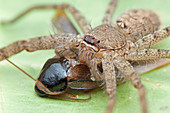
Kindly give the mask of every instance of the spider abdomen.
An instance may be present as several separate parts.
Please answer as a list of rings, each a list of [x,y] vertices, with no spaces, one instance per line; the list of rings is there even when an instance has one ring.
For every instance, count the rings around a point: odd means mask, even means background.
[[[157,30],[158,30],[159,26],[160,26],[160,22],[159,18],[156,13],[155,13],[152,11],[148,10],[144,10],[140,9],[141,10],[130,10],[126,12],[121,14],[115,21],[114,23],[114,27],[118,28],[120,31],[124,33],[127,39],[132,41],[133,42],[137,41],[138,39],[142,38],[142,37],[152,33]]]

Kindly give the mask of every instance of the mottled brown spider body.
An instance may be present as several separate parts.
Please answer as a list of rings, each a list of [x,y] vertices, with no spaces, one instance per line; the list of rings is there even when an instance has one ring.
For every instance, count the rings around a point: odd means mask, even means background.
[[[61,12],[66,9],[71,13],[77,22],[83,32],[83,35],[81,35],[75,30],[69,34],[65,32],[65,34],[58,34],[47,36],[38,37],[23,41],[18,41],[11,44],[4,48],[0,49],[0,61],[11,56],[18,53],[23,50],[30,52],[38,50],[51,49],[55,49],[55,53],[65,57],[68,55],[63,53],[67,50],[74,52],[80,62],[86,65],[90,68],[91,75],[91,79],[95,81],[99,82],[99,86],[103,85],[109,97],[108,106],[107,104],[106,113],[111,113],[116,103],[116,84],[119,84],[118,79],[122,78],[126,79],[122,82],[130,80],[134,87],[138,89],[140,100],[140,102],[143,113],[147,113],[147,107],[145,95],[145,89],[140,79],[139,74],[135,70],[131,62],[135,62],[149,60],[155,60],[163,58],[170,58],[170,50],[156,49],[150,49],[150,45],[151,46],[170,35],[170,27],[158,30],[160,23],[158,16],[154,12],[146,10],[131,10],[124,13],[117,18],[114,23],[110,22],[117,3],[117,0],[111,0],[109,5],[104,16],[102,24],[97,27],[92,29],[90,25],[80,13],[80,12],[73,7],[67,4],[55,5],[46,5],[36,6],[29,9],[24,12],[17,17],[10,21],[2,22],[4,24],[15,22],[19,18],[31,11],[37,9],[56,9]],[[63,16],[65,14],[61,13],[57,15]],[[67,27],[65,27],[63,31],[65,31],[66,31]],[[56,20],[57,22],[61,22],[60,20]],[[71,29],[75,29],[73,25]]]
[[[108,50],[112,51],[121,49],[122,48],[126,45],[126,39],[124,35],[116,28],[112,26],[105,24],[106,25],[101,25],[97,27],[92,30],[86,35],[85,34],[84,40],[81,44],[81,46],[79,52],[79,59],[82,63],[86,63],[89,67],[90,65],[90,61],[95,57],[102,57],[103,52]],[[87,40],[87,38],[88,37],[91,39]]]
[[[158,17],[154,12],[147,10],[130,10],[120,15],[116,20],[113,25],[104,24],[97,27],[91,30],[85,35],[84,40],[81,44],[82,46],[79,53],[79,59],[82,63],[86,63],[89,67],[90,66],[90,62],[92,59],[97,57],[100,61],[100,63],[104,52],[111,52],[113,53],[115,57],[124,58],[126,57],[124,56],[130,52],[128,51],[134,50],[134,46],[132,42],[134,42],[146,35],[152,33],[157,30],[160,24],[159,18]],[[95,44],[94,42],[95,39]]]

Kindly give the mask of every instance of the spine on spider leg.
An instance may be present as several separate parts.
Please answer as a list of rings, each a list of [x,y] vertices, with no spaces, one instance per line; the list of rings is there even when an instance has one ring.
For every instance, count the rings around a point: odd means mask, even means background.
[[[4,59],[4,57],[7,58],[22,51],[23,49],[24,51],[24,46],[26,43],[26,41],[22,40],[23,41],[18,41],[11,44],[5,47],[0,49],[0,61]]]
[[[50,37],[49,35],[48,37],[46,36],[42,37],[38,37],[27,40],[23,40],[17,41],[13,43],[8,45],[8,46],[5,47],[0,49],[0,61],[4,59],[5,56],[5,58],[9,58],[9,57],[18,53],[24,50],[26,50],[30,52],[33,52],[33,50],[29,50],[28,47],[28,45],[35,43],[33,42],[37,42],[41,39],[40,38],[42,39]]]
[[[151,60],[163,58],[170,58],[170,50],[158,49],[137,49],[137,50],[130,52],[126,57],[126,59],[131,60]]]
[[[23,40],[17,41],[13,43],[8,45],[8,46],[5,47],[0,49],[0,61],[4,59],[5,56],[5,58],[9,58],[9,57],[18,53],[24,50],[27,50],[28,52],[32,52],[36,50],[31,50],[31,48],[28,48],[32,45],[35,45],[36,42],[41,42],[43,40],[47,39],[48,37],[52,37],[50,36],[41,36],[43,37],[38,37],[27,40]],[[33,48],[37,50],[38,50],[38,48],[32,47]],[[45,48],[40,48],[43,49]],[[38,46],[37,44],[36,46]]]
[[[69,48],[73,46],[77,46],[77,44],[82,38],[83,37],[79,35],[67,34],[56,34],[54,35],[53,35],[37,37],[27,40],[19,41],[13,43],[1,49],[0,50],[0,61],[4,59],[4,57],[7,58],[22,51],[23,50],[27,50],[25,51],[32,52],[38,50],[40,50],[55,49],[57,44],[59,46],[65,44],[67,48]],[[64,45],[63,47],[65,47]]]
[[[14,55],[24,50],[26,50],[30,52],[31,52],[35,51],[30,49],[32,48],[29,48],[29,45],[32,45],[30,44],[34,45],[36,41],[37,42],[42,42],[39,40],[44,40],[48,38],[48,37],[52,37],[50,36],[41,36],[43,37],[38,37],[27,40],[23,40],[17,41],[13,43],[8,45],[8,46],[5,47],[0,49],[0,61],[4,59],[5,58],[3,57],[8,58],[13,55]],[[38,46],[37,44],[36,46]]]
[[[146,36],[141,39],[139,39],[139,40],[135,42],[135,45],[140,49],[147,48],[153,45],[163,39],[169,36],[170,36],[170,26],[168,27],[167,27],[158,31],[156,31],[152,34],[150,34]]]

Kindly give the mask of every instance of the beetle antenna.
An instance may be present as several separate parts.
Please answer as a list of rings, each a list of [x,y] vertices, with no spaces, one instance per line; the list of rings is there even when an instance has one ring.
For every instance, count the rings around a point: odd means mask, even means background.
[[[11,61],[2,55],[4,58],[6,60],[11,64],[21,71],[25,74],[30,78],[35,81],[37,80],[35,79],[30,75],[22,69],[15,64]]]

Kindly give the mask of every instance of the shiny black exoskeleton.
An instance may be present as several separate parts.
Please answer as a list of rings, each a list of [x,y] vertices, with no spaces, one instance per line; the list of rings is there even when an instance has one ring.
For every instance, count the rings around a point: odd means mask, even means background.
[[[57,91],[62,91],[66,90],[67,86],[67,74],[68,68],[64,67],[66,66],[65,64],[67,61],[67,59],[63,58],[58,59],[54,58],[52,58],[48,60],[47,61],[43,67],[39,77],[38,80],[46,87],[52,92]],[[40,96],[46,96],[46,93],[39,88],[35,84],[35,89],[36,93]]]

